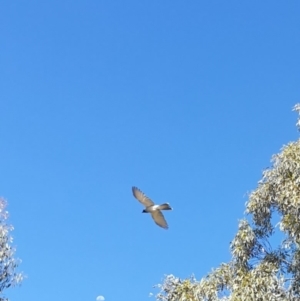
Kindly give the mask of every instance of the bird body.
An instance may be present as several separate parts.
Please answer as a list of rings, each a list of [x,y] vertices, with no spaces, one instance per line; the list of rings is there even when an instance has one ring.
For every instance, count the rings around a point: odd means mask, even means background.
[[[168,229],[168,225],[161,211],[162,210],[172,210],[172,209],[168,203],[166,203],[159,205],[155,205],[153,201],[149,198],[140,190],[136,187],[132,187],[132,191],[135,198],[146,207],[142,212],[145,213],[149,213],[151,214],[153,219],[157,225],[165,229]]]
[[[149,213],[153,212],[157,210],[172,210],[172,209],[168,203],[165,203],[161,205],[154,205],[146,207],[147,208],[142,211],[145,213]]]

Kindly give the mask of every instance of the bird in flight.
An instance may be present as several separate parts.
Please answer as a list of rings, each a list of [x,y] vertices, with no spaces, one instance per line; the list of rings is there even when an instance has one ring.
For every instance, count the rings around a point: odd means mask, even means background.
[[[153,201],[149,198],[140,190],[136,187],[132,187],[132,191],[135,198],[146,207],[142,212],[143,213],[151,213],[151,215],[156,224],[161,227],[165,229],[168,229],[168,225],[161,211],[162,210],[172,210],[172,209],[168,203],[166,203],[159,205],[155,205]]]

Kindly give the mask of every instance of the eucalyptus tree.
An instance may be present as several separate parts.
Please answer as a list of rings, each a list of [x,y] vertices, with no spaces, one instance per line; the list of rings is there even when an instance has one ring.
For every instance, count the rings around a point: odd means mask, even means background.
[[[199,281],[192,277],[183,280],[169,274],[159,286],[160,292],[155,298],[160,301],[183,301],[187,300],[194,301],[240,301],[244,300],[275,301],[293,301],[300,300],[300,139],[283,146],[280,152],[271,158],[272,166],[264,171],[256,189],[249,194],[249,198],[246,204],[246,217],[239,222],[238,230],[230,245],[232,257],[229,263],[223,263],[204,278]],[[300,103],[293,108],[298,114],[297,126],[300,131]],[[274,241],[278,241],[279,235],[281,239],[274,247]],[[277,240],[271,238],[278,233]]]
[[[7,224],[8,213],[6,210],[7,202],[2,198],[0,198],[0,301],[8,300],[3,297],[3,292],[5,289],[18,284],[23,280],[23,275],[16,272],[19,262],[14,256],[15,254],[15,250],[12,246],[13,240],[10,233],[13,229],[12,225]]]

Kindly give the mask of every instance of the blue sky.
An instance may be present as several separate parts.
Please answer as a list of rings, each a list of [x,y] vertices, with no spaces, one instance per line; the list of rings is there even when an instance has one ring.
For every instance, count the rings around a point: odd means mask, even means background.
[[[299,101],[300,63],[300,1],[295,1],[122,1],[13,1],[2,0],[0,12],[1,49],[0,54],[0,137],[1,195],[8,199],[11,224],[15,227],[13,234],[18,257],[23,261],[19,269],[28,275],[22,286],[5,292],[13,301],[94,300],[101,294],[108,300],[147,300],[150,292],[157,292],[152,286],[161,282],[165,274],[187,277],[193,274],[199,279],[221,263],[230,259],[229,244],[237,229],[238,221],[243,215],[247,192],[255,188],[263,169],[269,166],[271,155],[279,151],[282,145],[299,137],[295,125],[297,117],[290,109]],[[169,202],[175,210],[165,214],[170,227],[167,231],[156,226],[149,216],[141,213],[143,208],[132,196],[131,186],[137,186],[156,202]]]

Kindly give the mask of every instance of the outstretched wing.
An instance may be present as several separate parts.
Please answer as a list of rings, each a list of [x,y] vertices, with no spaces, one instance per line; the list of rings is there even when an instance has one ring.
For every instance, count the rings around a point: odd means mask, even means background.
[[[160,210],[156,210],[151,212],[152,217],[157,225],[165,229],[168,229],[168,225],[161,211]]]
[[[154,205],[154,204],[151,199],[146,196],[143,192],[136,187],[132,187],[132,191],[135,198],[146,207],[148,207]]]

